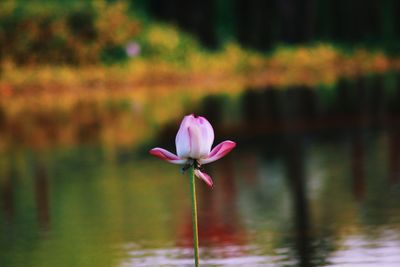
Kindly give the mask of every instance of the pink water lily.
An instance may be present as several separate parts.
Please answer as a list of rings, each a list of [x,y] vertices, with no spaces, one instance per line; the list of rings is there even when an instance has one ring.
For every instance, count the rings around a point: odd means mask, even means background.
[[[204,181],[207,185],[211,187],[213,186],[213,182],[210,176],[200,170],[200,166],[218,160],[230,152],[236,145],[236,143],[232,141],[225,141],[217,145],[211,150],[214,139],[214,131],[208,120],[200,116],[196,117],[193,115],[187,115],[182,121],[175,140],[177,155],[174,154],[162,148],[157,147],[150,150],[150,154],[151,154],[161,159],[174,164],[181,164],[185,165],[184,170],[189,167],[194,166],[195,170],[194,172],[196,176]]]

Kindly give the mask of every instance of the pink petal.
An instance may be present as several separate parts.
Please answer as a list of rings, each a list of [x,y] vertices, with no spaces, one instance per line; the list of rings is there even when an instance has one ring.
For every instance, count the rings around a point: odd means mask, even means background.
[[[230,152],[236,145],[236,143],[232,141],[225,141],[213,148],[210,154],[209,154],[207,158],[202,159],[198,160],[200,164],[206,164],[217,160],[221,158]]]
[[[212,188],[213,186],[213,182],[210,176],[207,174],[197,169],[195,169],[195,175],[199,178],[203,180],[208,186]]]
[[[175,140],[176,144],[177,155],[181,158],[191,158],[196,159],[203,158],[207,157],[210,152],[212,144],[214,140],[214,132],[212,127],[210,123],[205,118],[200,116],[196,118],[192,113],[191,115],[185,116],[181,124],[179,129]]]
[[[191,113],[191,115],[185,116],[181,123],[181,124],[175,139],[177,155],[181,158],[188,158],[191,156],[189,156],[191,149],[190,139],[189,130],[189,126],[194,122],[192,121],[196,119],[194,117]]]
[[[202,138],[200,128],[196,124],[189,126],[188,130],[190,139],[190,150],[189,157],[195,159],[201,158],[202,154],[201,153],[203,149],[202,148]],[[207,153],[203,154],[206,155],[207,155]]]
[[[205,157],[209,154],[214,140],[214,131],[211,125],[206,118],[199,116],[196,119],[197,125],[199,128],[201,137],[201,141],[200,158]]]
[[[150,154],[155,156],[161,159],[169,162],[175,164],[182,164],[186,163],[187,159],[182,159],[177,156],[174,154],[164,149],[160,148],[156,147],[158,148],[154,148],[149,151]]]

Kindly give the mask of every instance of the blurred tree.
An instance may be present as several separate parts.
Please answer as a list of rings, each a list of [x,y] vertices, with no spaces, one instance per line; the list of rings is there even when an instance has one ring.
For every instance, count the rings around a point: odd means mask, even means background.
[[[149,7],[150,13],[158,18],[163,19],[169,22],[177,24],[185,30],[189,31],[197,35],[204,45],[209,47],[213,47],[216,45],[215,26],[215,20],[216,6],[213,0],[194,0],[190,1],[182,0],[150,0]]]
[[[202,42],[209,47],[213,47],[217,44],[222,44],[228,40],[238,40],[241,44],[251,47],[264,50],[270,48],[278,43],[300,43],[318,40],[332,41],[347,44],[361,43],[381,46],[389,44],[396,47],[400,36],[399,20],[400,16],[400,2],[395,0],[356,0],[352,1],[340,0],[239,0],[229,1],[225,0],[205,1],[194,0],[190,1],[174,0],[151,0],[149,4],[138,6],[145,6],[146,11],[157,18],[171,22],[197,35]],[[143,4],[143,0],[137,1]]]

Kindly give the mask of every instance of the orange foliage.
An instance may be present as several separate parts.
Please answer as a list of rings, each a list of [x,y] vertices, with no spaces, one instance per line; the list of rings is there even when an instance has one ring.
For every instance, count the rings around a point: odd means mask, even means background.
[[[334,83],[339,77],[349,77],[374,72],[382,72],[399,66],[399,61],[389,58],[381,53],[368,53],[364,50],[358,50],[351,54],[340,53],[331,46],[325,45],[277,50],[268,58],[255,53],[248,52],[235,45],[230,45],[218,53],[189,55],[186,62],[182,64],[146,59],[134,59],[128,64],[109,67],[55,67],[21,68],[11,64],[3,65],[3,77],[0,84],[0,151],[10,144],[41,148],[57,145],[71,145],[84,142],[100,141],[111,146],[120,145],[134,145],[150,139],[158,126],[179,117],[189,104],[192,108],[199,99],[209,94],[225,92],[232,96],[239,94],[246,87],[268,86],[283,87],[294,85],[313,85]]]

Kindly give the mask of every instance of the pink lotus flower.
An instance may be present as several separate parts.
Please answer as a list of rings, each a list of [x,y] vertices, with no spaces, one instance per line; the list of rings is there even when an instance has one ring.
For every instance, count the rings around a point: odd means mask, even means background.
[[[210,123],[205,118],[200,116],[196,117],[193,115],[187,115],[182,121],[178,132],[175,139],[177,155],[174,154],[162,148],[154,148],[149,151],[151,154],[161,159],[174,164],[184,164],[183,171],[194,165],[195,170],[194,172],[196,176],[204,181],[207,185],[211,187],[213,186],[213,182],[210,176],[200,170],[201,165],[213,162],[221,158],[231,151],[236,145],[236,143],[232,141],[225,141],[219,144],[211,150],[214,139],[214,131]]]

